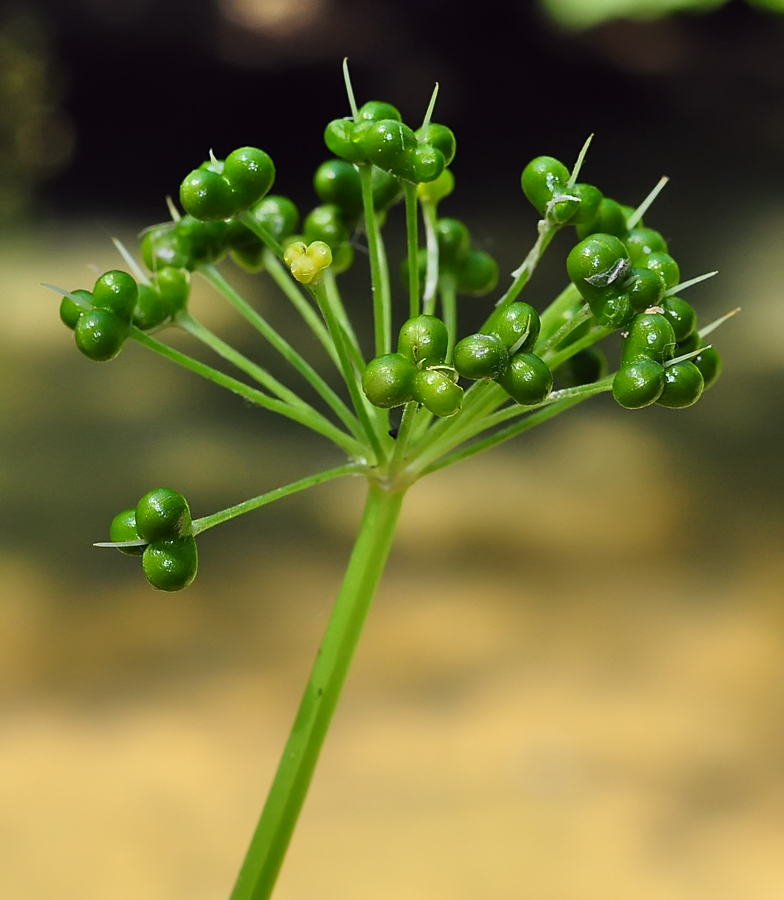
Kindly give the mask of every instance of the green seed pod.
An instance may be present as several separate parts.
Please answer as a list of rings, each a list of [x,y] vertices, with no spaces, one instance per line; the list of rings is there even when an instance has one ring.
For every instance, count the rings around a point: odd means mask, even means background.
[[[375,406],[382,408],[390,408],[402,405],[413,399],[413,387],[417,369],[406,357],[398,353],[391,353],[374,358],[369,362],[362,377],[362,387],[368,399]]]
[[[457,373],[453,370],[445,371],[438,369],[426,369],[417,373],[414,383],[414,398],[436,416],[444,418],[452,416],[460,410],[462,404],[463,390],[456,382]]]
[[[175,539],[152,542],[145,548],[142,561],[145,575],[150,584],[156,589],[171,592],[181,590],[193,582],[198,570],[198,553],[195,539],[190,535]]]
[[[191,278],[188,270],[171,267],[163,267],[156,272],[152,279],[153,288],[158,292],[168,311],[169,315],[174,315],[186,307],[189,296]]]
[[[354,262],[355,254],[353,246],[350,242],[342,242],[332,249],[332,257],[331,270],[336,276],[348,270]]]
[[[407,165],[410,172],[409,180],[417,184],[431,182],[437,179],[445,169],[444,157],[440,150],[428,143],[417,143],[414,148],[407,153]]]
[[[278,195],[269,195],[252,208],[251,212],[256,221],[264,227],[275,240],[281,241],[295,232],[299,222],[299,213],[297,207],[289,198]]]
[[[355,141],[357,129],[353,119],[347,117],[334,120],[327,124],[324,134],[324,140],[327,147],[335,156],[348,161],[357,163],[367,161],[364,151]]]
[[[122,542],[136,540],[140,539],[136,526],[134,509],[129,509],[118,514],[113,520],[110,527],[110,541],[115,542]],[[145,546],[136,546],[134,547],[124,547],[118,548],[122,554],[132,556],[142,556]]]
[[[623,239],[633,264],[645,266],[644,260],[652,253],[667,253],[667,243],[659,232],[649,228],[638,226],[629,231]]]
[[[596,214],[592,220],[577,224],[577,233],[579,238],[583,239],[595,233],[609,234],[623,239],[627,233],[627,217],[622,206],[612,199],[604,197],[599,204]]]
[[[506,346],[496,334],[488,333],[481,333],[467,336],[457,343],[454,349],[454,367],[461,376],[472,380],[497,379],[508,369],[510,362],[509,353]]]
[[[117,357],[129,333],[129,323],[121,320],[111,311],[104,309],[96,309],[89,312],[82,313],[77,322],[74,331],[77,346],[82,353],[94,361],[107,361]]]
[[[659,306],[664,298],[665,285],[658,273],[646,268],[632,268],[624,285],[624,290],[629,296],[632,308],[636,312],[643,312],[651,306]]]
[[[589,347],[579,351],[560,366],[555,373],[566,388],[595,383],[607,375],[609,370],[607,359],[603,352],[593,347]]]
[[[570,175],[569,170],[557,159],[546,156],[540,156],[529,162],[523,171],[521,179],[522,188],[525,195],[540,214],[544,214],[549,203],[566,188]]]
[[[313,181],[315,190],[320,199],[326,204],[331,204],[339,207],[348,218],[357,218],[362,212],[363,206],[361,184],[359,173],[355,165],[343,159],[334,159],[322,163],[316,171]]]
[[[673,357],[676,346],[675,334],[669,321],[664,315],[657,313],[638,314],[634,319],[623,342],[621,357],[622,366],[643,360],[652,360],[661,364]]]
[[[171,315],[167,304],[158,292],[148,285],[140,284],[138,288],[138,298],[132,321],[134,325],[144,331],[150,330],[163,323]]]
[[[195,218],[204,221],[226,220],[237,212],[237,201],[231,186],[226,177],[208,168],[199,168],[191,172],[181,183],[179,196],[182,207]]]
[[[414,180],[414,170],[411,160],[411,154],[418,147],[414,131],[400,121],[392,119],[384,119],[373,123],[362,131],[356,141],[370,161],[384,170],[407,180]]]
[[[722,366],[721,358],[718,352],[712,347],[705,347],[698,356],[694,357],[692,361],[696,367],[700,370],[704,380],[704,389],[706,390],[713,385],[721,374]]]
[[[444,169],[437,179],[430,182],[419,184],[417,190],[418,195],[422,200],[437,203],[453,192],[455,181],[454,176],[450,170]]]
[[[582,296],[590,303],[605,300],[608,290],[619,293],[632,267],[624,244],[616,237],[606,234],[593,234],[576,245],[571,251],[567,259],[567,272]]]
[[[390,173],[374,166],[371,171],[371,185],[374,209],[378,211],[384,210],[400,199],[402,195],[402,187],[398,178]]]
[[[182,495],[170,488],[159,488],[147,493],[138,503],[135,512],[136,526],[141,538],[150,542],[175,539],[190,534],[191,526],[191,515],[188,503]]]
[[[143,261],[149,270],[154,272],[165,266],[193,269],[194,263],[190,245],[176,229],[176,223],[170,222],[149,229],[143,235],[140,248]]]
[[[304,239],[307,244],[316,241],[322,241],[330,246],[333,250],[350,239],[351,232],[345,217],[340,207],[334,204],[326,204],[315,208],[309,213],[304,222]]]
[[[233,215],[252,206],[268,193],[275,181],[275,167],[269,155],[262,150],[252,147],[244,147],[234,151],[226,158],[222,174],[229,184],[234,198]]]
[[[529,352],[534,346],[538,338],[540,330],[540,320],[538,314],[529,304],[519,301],[515,301],[511,304],[496,309],[482,328],[482,333],[497,335],[512,355],[518,352]]]
[[[223,257],[228,248],[228,243],[231,232],[231,226],[229,222],[223,221],[202,221],[190,215],[184,215],[176,224],[175,229],[185,247],[189,247],[190,265],[186,268],[193,268],[199,261],[216,262]]]
[[[531,353],[525,353],[521,352],[512,357],[509,368],[497,381],[516,402],[524,406],[531,406],[541,404],[553,389],[553,376],[548,366],[537,356]]]
[[[481,296],[490,292],[496,287],[498,280],[498,264],[489,253],[481,250],[475,249],[470,251],[458,271],[456,288],[457,292],[477,296]]]
[[[87,308],[79,305],[69,297],[63,296],[61,302],[59,311],[61,320],[69,329],[74,330],[80,316],[85,312],[92,308],[92,293],[81,288],[71,292],[71,293],[85,301],[90,306]]]
[[[439,266],[442,272],[447,272],[457,274],[467,259],[470,251],[470,234],[465,224],[455,218],[443,218],[438,220],[436,228],[439,250]]]
[[[671,288],[680,282],[680,277],[679,266],[673,257],[666,253],[654,252],[644,257],[641,261],[641,265],[657,273],[662,279],[667,289]]]
[[[690,361],[685,361],[665,367],[664,384],[663,390],[656,402],[662,406],[670,408],[686,408],[697,402],[704,390],[704,380],[699,368]]]
[[[371,122],[371,123],[383,120],[391,120],[402,121],[401,115],[398,109],[391,104],[381,101],[368,101],[359,108],[358,113],[360,123]]]
[[[578,225],[594,220],[603,198],[601,191],[593,185],[582,183],[576,183],[566,192],[577,197],[577,205],[573,212],[568,216],[568,220],[571,224]]]
[[[665,370],[661,364],[651,359],[643,358],[627,365],[622,365],[616,374],[613,381],[613,396],[620,405],[627,409],[639,409],[653,404],[660,396],[664,388]]]
[[[421,315],[410,319],[404,323],[400,330],[397,351],[419,368],[426,368],[443,364],[446,356],[448,345],[448,332],[443,322],[435,316],[427,315]]]
[[[687,339],[694,331],[696,327],[696,312],[688,302],[678,297],[672,296],[664,298],[660,305],[673,328],[676,340],[679,344]]]
[[[422,140],[438,149],[444,157],[444,165],[449,166],[455,157],[456,151],[456,141],[455,136],[451,129],[444,125],[431,122],[424,133],[424,135],[421,128],[416,131],[417,138]]]
[[[118,270],[112,270],[101,275],[96,281],[92,294],[92,304],[97,309],[102,309],[110,311],[119,319],[125,322],[130,322],[138,297],[138,290],[136,282],[129,274]]]

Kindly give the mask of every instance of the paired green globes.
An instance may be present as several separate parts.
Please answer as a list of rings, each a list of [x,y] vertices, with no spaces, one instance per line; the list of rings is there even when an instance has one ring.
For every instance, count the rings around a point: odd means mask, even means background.
[[[157,589],[170,592],[184,589],[195,579],[198,567],[198,554],[195,540],[191,533],[192,525],[190,510],[187,502],[181,494],[169,488],[157,488],[141,498],[135,509],[125,510],[116,516],[110,525],[110,538],[112,542],[121,543],[143,541],[147,543],[118,547],[126,555],[142,556],[144,573],[151,585]]]
[[[603,198],[601,191],[593,185],[581,183],[571,183],[570,172],[562,162],[550,156],[540,156],[531,161],[525,168],[521,177],[522,188],[527,198],[547,222],[559,226],[566,224],[580,225],[595,218]]]
[[[212,159],[204,163],[185,178],[180,187],[180,200],[184,209],[195,218],[204,221],[214,221],[231,219],[254,205],[268,193],[275,179],[275,168],[270,156],[258,148],[244,147],[230,153],[225,161]]]
[[[186,305],[190,289],[190,277],[187,271],[164,266],[153,277],[149,285],[137,283],[132,276],[118,269],[107,272],[98,278],[91,292],[83,289],[76,290],[63,297],[60,308],[61,321],[74,331],[76,345],[84,355],[95,361],[107,361],[117,357],[130,334],[131,324],[146,331],[159,327],[171,319]]]

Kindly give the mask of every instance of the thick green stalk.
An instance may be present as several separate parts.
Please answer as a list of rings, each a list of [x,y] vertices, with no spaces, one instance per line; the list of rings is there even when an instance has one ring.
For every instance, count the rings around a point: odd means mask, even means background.
[[[269,900],[301,809],[367,614],[387,559],[404,495],[404,490],[389,491],[377,483],[371,482],[362,521],[344,580],[318,653],[293,726],[259,822],[240,872],[230,900]]]

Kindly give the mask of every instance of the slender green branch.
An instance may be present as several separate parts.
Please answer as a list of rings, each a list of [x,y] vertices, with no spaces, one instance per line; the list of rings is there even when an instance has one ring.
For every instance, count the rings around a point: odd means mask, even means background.
[[[519,268],[512,273],[514,280],[512,284],[495,306],[501,307],[506,306],[515,300],[527,283],[552,239],[560,227],[543,219],[538,222],[538,238],[534,245]]]
[[[386,267],[382,260],[383,252],[380,245],[380,231],[374,207],[372,189],[372,164],[358,164],[362,190],[364,218],[369,250],[374,316],[375,354],[377,356],[390,352],[391,346],[391,291]]]
[[[447,364],[451,364],[453,350],[456,342],[457,328],[457,309],[455,285],[454,279],[448,276],[445,276],[440,279],[440,285],[441,307],[443,320],[447,329],[448,339],[447,355],[445,360]]]
[[[409,294],[409,318],[417,317],[420,312],[418,252],[418,202],[416,185],[409,182],[404,182],[404,189],[406,216]]]
[[[198,270],[238,311],[251,324],[255,327],[277,352],[301,374],[356,437],[361,440],[356,419],[346,405],[307,361],[283,338],[266,321],[225,279],[213,265],[202,265]]]
[[[404,495],[403,491],[392,492],[375,483],[371,483],[360,529],[341,590],[337,599],[300,706],[263,811],[233,891],[230,900],[266,900],[270,897],[301,809],[373,597],[381,577],[392,542]]]
[[[194,520],[192,524],[192,532],[194,536],[243,514],[255,510],[285,497],[337,478],[352,475],[360,474],[365,470],[363,466],[355,464],[348,464],[323,471],[270,491],[213,514]]]
[[[588,304],[584,304],[583,307],[576,311],[572,317],[567,319],[552,335],[543,341],[537,343],[536,353],[541,357],[550,351],[555,349],[579,327],[591,318],[592,313]]]
[[[425,229],[427,260],[425,287],[423,297],[423,310],[425,314],[433,315],[435,311],[439,274],[439,249],[437,235],[437,204],[431,200],[423,200],[421,204]]]
[[[280,400],[271,397],[207,365],[200,362],[146,334],[136,327],[132,327],[131,334],[132,339],[158,354],[255,404],[293,420],[328,438],[354,459],[365,460],[367,456],[367,448],[355,438],[345,433],[322,417],[294,407]]]
[[[366,438],[372,447],[379,464],[386,458],[377,432],[370,417],[369,406],[360,385],[360,375],[352,363],[348,349],[348,341],[338,321],[323,282],[311,287],[311,288],[336,347],[341,365],[341,370],[353,404]]]
[[[574,284],[570,283],[552,302],[540,316],[540,333],[539,342],[541,343],[548,339],[561,325],[577,307],[583,303],[583,299]]]
[[[240,214],[238,218],[248,229],[256,235],[275,256],[282,259],[284,251],[282,247],[269,232],[255,217],[251,212],[247,211]]]
[[[393,477],[395,473],[400,468],[402,463],[405,458],[405,452],[408,446],[411,435],[412,427],[416,418],[418,410],[418,404],[414,401],[409,401],[404,407],[399,428],[395,440],[395,446],[392,457],[390,461],[390,473]]]
[[[337,285],[336,278],[330,267],[323,272],[323,281],[329,303],[335,314],[337,320],[347,339],[347,348],[354,364],[360,372],[364,370],[366,363],[360,348],[359,342],[352,324],[347,314]]]
[[[417,471],[417,477],[421,477],[461,461],[500,444],[548,420],[591,397],[600,391],[573,395],[544,407],[532,413],[525,418],[481,440],[446,455]],[[611,380],[609,385],[605,386],[602,390],[607,391],[611,389]]]
[[[327,352],[338,369],[340,365],[336,351],[323,322],[309,300],[302,292],[294,281],[288,269],[268,250],[264,250],[264,257],[265,269],[292,304]]]
[[[544,354],[542,358],[553,371],[581,350],[591,346],[610,334],[615,330],[613,328],[601,326],[596,326],[584,336],[573,343],[568,345],[560,350],[555,350]]]

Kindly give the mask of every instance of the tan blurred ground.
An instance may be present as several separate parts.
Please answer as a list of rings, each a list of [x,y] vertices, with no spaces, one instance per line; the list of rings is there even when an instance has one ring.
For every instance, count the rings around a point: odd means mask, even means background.
[[[424,482],[410,495],[394,552],[277,890],[279,900],[354,898],[425,900],[779,900],[784,894],[784,624],[779,523],[765,510],[715,501],[732,480],[732,469],[688,457],[688,441],[669,440],[653,419],[597,403],[595,411]],[[217,408],[200,406],[201,386],[132,351],[105,368],[79,359],[51,301],[29,285],[45,280],[73,287],[91,281],[82,260],[116,266],[110,245],[60,236],[22,240],[3,248],[2,422],[5,436],[0,471],[5,536],[0,561],[0,895],[18,900],[223,900],[228,894],[269,782],[339,580],[361,501],[356,484],[326,486],[214,539],[201,540],[202,570],[192,590],[165,597],[148,590],[134,561],[80,549],[113,513],[172,472],[200,515],[316,468],[321,454],[290,430],[258,429],[247,409],[216,425]],[[708,423],[722,418],[720,386],[694,413]],[[196,306],[227,336],[241,331],[203,299]],[[781,366],[784,352],[767,328],[763,365]]]

